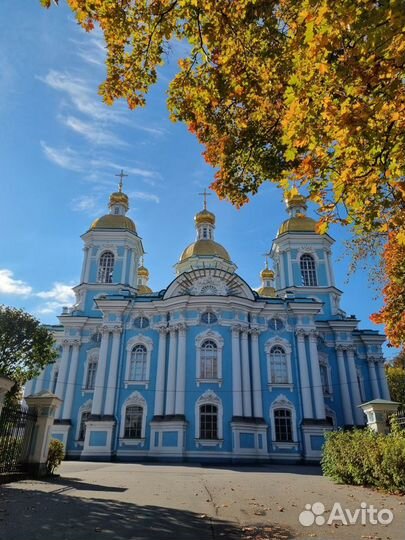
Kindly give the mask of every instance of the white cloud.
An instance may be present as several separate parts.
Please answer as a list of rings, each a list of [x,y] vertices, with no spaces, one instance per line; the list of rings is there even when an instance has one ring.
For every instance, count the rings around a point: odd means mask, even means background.
[[[129,194],[129,197],[131,197],[142,200],[156,202],[154,203],[159,203],[160,199],[157,195],[150,193],[138,191],[134,191]]]
[[[84,122],[73,116],[68,116],[66,117],[61,117],[61,120],[64,124],[75,132],[85,137],[89,141],[94,144],[102,145],[112,147],[110,146],[121,147],[128,146],[128,143],[125,142],[108,130],[104,129],[100,124]]]
[[[48,160],[65,169],[71,170],[77,172],[82,172],[84,164],[75,151],[67,147],[60,149],[55,148],[48,145],[42,140],[40,143],[45,156]]]
[[[31,295],[32,291],[32,287],[23,281],[14,279],[12,270],[6,269],[0,269],[0,293],[5,294],[23,296],[27,296]]]
[[[38,77],[41,81],[51,88],[65,94],[69,99],[75,110],[97,121],[127,125],[139,130],[158,136],[164,135],[167,131],[163,128],[136,123],[128,116],[128,109],[123,102],[117,102],[111,107],[103,103],[96,92],[96,83],[87,81],[79,77],[75,77],[69,73],[55,70],[50,70],[45,77]]]
[[[72,304],[75,299],[75,295],[71,288],[73,286],[58,282],[55,282],[52,288],[48,291],[43,291],[36,293],[38,297],[59,303],[59,306]]]
[[[88,195],[84,195],[74,199],[71,203],[71,207],[73,211],[86,213],[87,215],[94,216],[98,215],[102,213],[102,209],[101,209],[99,204],[99,200],[97,196]]]

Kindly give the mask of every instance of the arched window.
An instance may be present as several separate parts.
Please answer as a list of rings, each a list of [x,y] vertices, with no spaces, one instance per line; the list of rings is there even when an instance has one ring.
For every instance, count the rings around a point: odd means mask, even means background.
[[[85,389],[88,390],[94,390],[97,368],[97,357],[93,356],[89,358],[87,365],[87,369],[85,385]]]
[[[147,355],[147,350],[144,345],[138,344],[133,349],[131,355],[129,375],[129,380],[136,381],[146,381]]]
[[[101,255],[99,263],[98,275],[97,280],[100,283],[112,283],[112,279],[114,266],[114,255],[111,251],[106,251]]]
[[[142,436],[142,431],[143,409],[141,406],[134,405],[127,407],[125,413],[125,417],[124,438],[129,439],[140,439]]]
[[[271,347],[270,354],[270,364],[271,384],[288,384],[289,382],[287,359],[286,353],[282,347],[278,345]]]
[[[207,440],[213,440],[218,439],[218,409],[216,405],[210,404],[205,404],[200,406],[200,439]]]
[[[202,343],[201,347],[200,362],[200,379],[214,379],[218,378],[218,351],[217,346],[215,342],[211,340],[207,340]]]
[[[292,426],[291,411],[288,409],[281,408],[274,410],[274,421],[275,437],[276,441],[281,442],[293,442],[292,430]]]
[[[309,254],[305,254],[301,256],[300,262],[300,266],[302,278],[302,284],[305,286],[317,286],[317,280],[315,262],[313,256]]]
[[[80,426],[79,430],[78,439],[80,441],[84,441],[85,437],[86,427],[86,422],[89,418],[91,414],[91,411],[83,411],[81,415],[80,422]]]

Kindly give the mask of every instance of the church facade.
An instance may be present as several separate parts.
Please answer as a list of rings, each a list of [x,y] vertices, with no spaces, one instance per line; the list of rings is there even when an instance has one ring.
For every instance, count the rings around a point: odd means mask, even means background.
[[[58,360],[26,385],[26,395],[48,389],[63,399],[55,419],[52,436],[63,441],[69,458],[88,460],[163,460],[210,462],[287,461],[297,462],[319,460],[325,431],[345,426],[362,426],[365,420],[359,404],[375,398],[389,399],[381,348],[385,337],[373,330],[359,330],[356,318],[345,314],[340,308],[341,292],[335,285],[331,255],[332,237],[316,233],[316,222],[306,215],[306,201],[297,195],[287,201],[288,218],[280,226],[270,252],[274,270],[267,267],[261,272],[262,287],[254,291],[236,272],[236,267],[225,248],[214,240],[216,217],[206,207],[195,216],[196,240],[184,250],[177,265],[175,279],[164,289],[155,293],[148,286],[149,271],[143,266],[143,245],[134,223],[127,215],[129,200],[121,189],[110,196],[109,213],[97,219],[83,236],[84,256],[80,283],[74,288],[76,304],[63,310],[59,326],[53,327],[60,355]]]

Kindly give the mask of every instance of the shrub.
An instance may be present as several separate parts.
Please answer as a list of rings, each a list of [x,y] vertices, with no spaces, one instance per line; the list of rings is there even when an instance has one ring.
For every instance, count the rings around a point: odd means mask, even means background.
[[[56,439],[52,439],[49,446],[49,450],[48,455],[47,462],[46,466],[49,474],[54,474],[55,469],[58,467],[64,458],[64,444],[60,441]]]
[[[388,491],[405,493],[405,431],[394,426],[392,432],[388,435],[378,434],[370,429],[347,431],[338,431],[327,433],[323,451],[323,457],[321,463],[324,475],[339,483],[379,487]]]

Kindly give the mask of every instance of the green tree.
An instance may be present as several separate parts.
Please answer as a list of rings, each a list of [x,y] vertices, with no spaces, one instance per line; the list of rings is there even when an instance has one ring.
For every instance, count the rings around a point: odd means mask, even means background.
[[[403,303],[390,302],[391,292],[405,289],[405,271],[393,260],[405,247],[405,0],[236,0],[67,0],[79,23],[89,32],[98,24],[105,36],[107,77],[100,87],[100,93],[108,105],[123,97],[132,109],[145,105],[147,92],[157,79],[158,73],[173,40],[186,40],[190,45],[189,55],[179,61],[179,71],[169,86],[168,106],[173,120],[185,122],[205,148],[205,160],[217,169],[212,186],[219,196],[241,206],[266,181],[272,181],[292,194],[301,186],[318,205],[321,218],[318,230],[324,233],[331,222],[350,224],[359,235],[376,232],[387,236],[388,247],[385,251],[387,273],[386,304],[377,321],[387,323],[387,333],[394,345],[405,342],[405,324],[397,330],[397,322],[405,318]],[[41,0],[48,8],[52,0]]]
[[[400,402],[405,407],[405,370],[400,367],[395,367],[389,366],[386,370],[388,384],[390,392],[391,398],[394,401]]]
[[[57,353],[54,347],[54,338],[51,332],[39,322],[36,318],[20,309],[0,305],[0,374],[8,377],[16,383],[12,391],[14,394],[29,380],[38,375],[44,367],[56,359]]]

